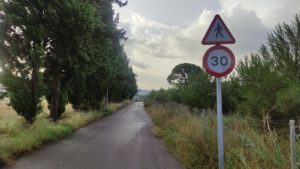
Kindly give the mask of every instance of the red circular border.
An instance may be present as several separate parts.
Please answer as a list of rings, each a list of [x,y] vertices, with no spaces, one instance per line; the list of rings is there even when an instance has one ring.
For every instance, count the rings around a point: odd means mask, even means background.
[[[219,77],[217,78],[223,77],[229,74],[234,69],[235,65],[235,57],[233,53],[229,48],[225,47],[226,46],[216,45],[218,46],[214,46],[208,49],[204,55],[203,60],[203,65],[208,74],[213,75],[211,76]],[[216,50],[219,49],[226,51],[229,55],[231,59],[231,64],[230,66],[225,72],[221,73],[216,72],[210,69],[208,65],[208,58],[209,54],[215,50]]]

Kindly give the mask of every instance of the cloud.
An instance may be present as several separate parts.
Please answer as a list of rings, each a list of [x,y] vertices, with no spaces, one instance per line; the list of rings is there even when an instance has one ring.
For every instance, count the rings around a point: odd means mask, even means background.
[[[271,0],[267,0],[262,3],[264,7],[257,6],[255,2],[248,0],[243,1],[233,0],[220,0],[222,9],[216,10],[204,9],[195,21],[185,25],[171,25],[151,19],[145,17],[135,12],[123,10],[121,14],[120,26],[126,30],[129,38],[125,45],[125,51],[132,61],[133,67],[138,76],[138,83],[141,88],[152,89],[157,89],[161,87],[165,88],[169,87],[166,78],[174,67],[178,64],[186,62],[198,65],[202,65],[202,57],[206,50],[211,46],[202,46],[201,41],[211,22],[215,14],[219,13],[229,28],[236,39],[236,44],[232,45],[227,45],[234,53],[238,60],[242,59],[246,55],[257,51],[261,45],[266,42],[267,34],[272,32],[273,26],[282,18],[294,19],[288,14],[279,17],[277,9],[283,8],[279,3],[283,1],[277,2],[280,5],[272,5],[269,7]],[[285,5],[296,1],[292,0],[286,0]],[[263,10],[274,11],[269,14]],[[269,17],[272,13],[275,17]],[[268,21],[265,17],[270,18]]]
[[[255,11],[251,10],[244,9],[242,6],[238,5],[231,9],[223,12],[225,13],[224,20],[231,24],[227,25],[229,26],[236,39],[236,44],[231,46],[237,56],[242,57],[247,54],[252,53],[257,51],[263,43],[266,43],[267,37],[268,34],[272,32],[272,29],[266,26],[262,23],[262,21],[257,15]]]
[[[200,14],[201,14],[202,10],[207,9],[214,10],[220,8],[220,4],[216,1],[206,0],[128,0],[128,4],[125,8],[128,10],[133,11],[146,18],[167,24],[184,25],[188,23],[192,22],[197,19]]]
[[[142,62],[135,61],[131,60],[130,63],[134,66],[140,69],[145,70],[150,67],[150,66]]]
[[[229,10],[232,8],[234,8],[239,5],[246,9],[251,11],[255,11],[255,12],[259,18],[261,18],[263,24],[268,27],[272,28],[277,24],[284,21],[289,21],[294,18],[292,18],[296,13],[300,13],[300,1],[298,0],[269,0],[259,1],[257,2],[253,0],[220,0],[220,3],[222,7],[222,9]]]
[[[204,10],[197,21],[185,27],[181,27],[171,26],[144,18],[135,13],[130,12],[131,16],[126,20],[121,21],[121,25],[128,25],[124,27],[127,29],[129,39],[125,46],[126,50],[131,54],[128,55],[137,58],[147,56],[155,57],[163,59],[190,58],[195,58],[200,56],[207,48],[207,47],[201,45],[201,41],[206,31],[216,12],[212,11]],[[271,32],[271,29],[263,25],[261,21],[258,17],[255,12],[245,9],[241,6],[236,6],[230,10],[224,11],[220,13],[237,40],[237,44],[233,46],[238,55],[243,55],[247,53],[256,51],[262,43],[266,42],[267,33]]]

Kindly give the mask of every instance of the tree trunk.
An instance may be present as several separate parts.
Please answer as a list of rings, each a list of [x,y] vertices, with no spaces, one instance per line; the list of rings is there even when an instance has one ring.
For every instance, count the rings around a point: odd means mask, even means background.
[[[59,102],[61,90],[61,75],[59,74],[58,76],[57,74],[54,80],[53,91],[51,99],[50,112],[50,116],[55,123],[58,120],[59,116],[58,117]]]
[[[108,97],[109,93],[107,92],[109,92],[107,87],[106,96],[106,100],[105,98],[106,104],[105,102],[106,107],[106,111],[108,111],[109,98]]]
[[[28,122],[32,124],[34,122],[35,116],[38,110],[37,109],[38,104],[37,101],[38,93],[37,95],[38,89],[38,73],[39,67],[35,64],[34,63],[32,71],[31,88],[31,105],[30,112],[31,110],[30,115],[31,115],[27,120]]]

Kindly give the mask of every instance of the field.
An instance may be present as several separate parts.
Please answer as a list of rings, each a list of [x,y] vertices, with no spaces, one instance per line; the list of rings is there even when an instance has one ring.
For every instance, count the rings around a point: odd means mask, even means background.
[[[207,169],[218,168],[218,158],[216,120],[215,112],[210,112],[201,115],[193,113],[187,107],[176,104],[150,104],[146,109],[151,116],[156,126],[154,130],[155,134],[160,138],[162,138],[169,149],[188,169]],[[290,168],[290,153],[288,124],[270,132],[264,129],[261,121],[248,117],[241,117],[236,115],[224,116],[224,131],[225,165],[225,169],[286,169]],[[297,156],[300,157],[300,145],[298,141],[297,150]]]
[[[8,106],[9,102],[9,100],[10,99],[6,98],[0,101],[0,120],[4,118],[16,117],[15,116],[17,115],[15,111],[13,109],[12,110],[10,106]]]
[[[12,108],[8,106],[9,100],[5,99],[0,102],[0,166],[6,163],[10,163],[22,153],[31,151],[49,142],[55,141],[71,133],[75,130],[85,125],[106,115],[108,113],[100,112],[77,112],[72,109],[71,105],[67,105],[66,111],[63,115],[62,119],[57,123],[52,123],[48,118],[49,112],[47,109],[47,105],[46,101],[43,101],[44,112],[38,115],[36,121],[32,126],[28,125],[22,117],[18,116],[16,112]],[[116,111],[119,108],[129,103],[130,102],[126,101],[122,103],[113,103],[109,105],[110,112]]]

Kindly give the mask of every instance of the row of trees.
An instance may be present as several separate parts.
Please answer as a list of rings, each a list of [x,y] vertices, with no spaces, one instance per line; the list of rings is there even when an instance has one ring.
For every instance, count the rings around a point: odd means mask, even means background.
[[[87,0],[70,0],[66,1],[54,0],[49,1],[39,0],[8,0],[0,2],[0,40],[1,82],[7,87],[12,107],[29,122],[32,123],[35,119],[35,115],[41,111],[41,99],[44,95],[49,103],[50,115],[53,121],[57,121],[65,110],[65,106],[69,101],[76,110],[99,110],[101,107],[101,102],[105,96],[112,101],[120,101],[124,99],[133,97],[137,89],[136,82],[136,76],[129,65],[129,60],[123,50],[121,42],[126,40],[125,31],[117,28],[118,20],[118,15],[115,15],[111,5],[116,2],[121,8],[127,4],[119,0],[99,0],[95,1]]]
[[[288,24],[284,23],[276,26],[272,34],[268,35],[268,44],[262,45],[258,52],[246,57],[237,65],[235,73],[223,81],[223,106],[226,113],[239,113],[245,115],[252,115],[260,118],[271,117],[274,119],[295,118],[300,117],[299,111],[300,109],[300,16],[296,15],[295,20]],[[195,65],[184,63],[176,66],[170,75],[167,80],[173,87],[167,90],[153,91],[149,97],[160,102],[166,102],[173,101],[201,109],[214,109],[216,100],[215,83],[215,79],[208,75],[199,67]]]

